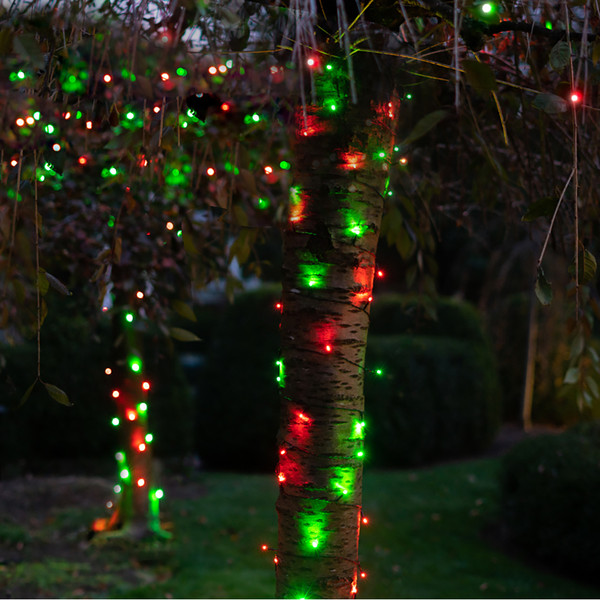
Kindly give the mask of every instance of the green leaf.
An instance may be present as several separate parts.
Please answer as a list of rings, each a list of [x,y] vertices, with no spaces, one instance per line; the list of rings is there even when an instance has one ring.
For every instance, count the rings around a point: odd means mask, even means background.
[[[579,378],[579,367],[572,367],[567,370],[563,380],[563,384],[573,384],[578,382]]]
[[[171,327],[169,330],[170,336],[177,340],[184,342],[188,342],[201,341],[201,339],[192,332],[181,328],[175,327]]]
[[[599,398],[600,391],[596,382],[590,375],[585,378],[585,382],[590,392],[595,399]]]
[[[463,60],[461,64],[464,70],[467,81],[478,93],[485,96],[486,94],[497,91],[497,82],[494,74],[491,68],[487,64],[474,60]]]
[[[44,67],[44,57],[33,34],[23,34],[13,38],[13,48],[32,68],[40,69]]]
[[[597,262],[593,254],[586,249],[584,249],[582,253],[579,254],[579,275],[578,279],[580,284],[587,284],[591,282],[595,279],[597,270]],[[575,261],[573,261],[568,269],[569,273],[572,277],[575,277]]]
[[[444,110],[437,110],[427,115],[418,121],[413,129],[402,143],[404,145],[412,143],[424,136],[446,117],[448,113]]]
[[[541,217],[551,217],[555,211],[558,200],[556,197],[548,196],[535,201],[530,205],[522,216],[521,220],[525,222],[530,222]]]
[[[554,70],[559,71],[565,68],[570,63],[571,56],[569,44],[565,41],[558,41],[550,52],[549,63]]]
[[[18,403],[18,406],[22,406],[29,398],[34,388],[38,381],[37,377],[33,382],[27,389],[21,397]]]
[[[72,403],[70,402],[66,393],[55,385],[43,382],[42,382],[46,389],[50,397],[57,402],[66,406],[72,406]]]
[[[171,304],[173,309],[181,316],[193,322],[197,322],[197,319],[192,308],[184,302],[179,300],[173,300]]]
[[[45,271],[43,269],[39,269],[38,273],[37,284],[39,288],[41,295],[45,296],[48,291],[50,284]]]
[[[546,279],[543,270],[540,266],[538,269],[536,282],[535,287],[535,292],[538,299],[542,305],[549,305],[552,300],[552,290],[551,285]]]
[[[567,102],[562,98],[554,94],[547,93],[543,93],[537,95],[533,101],[533,106],[549,114],[557,114],[565,112],[567,109]]]

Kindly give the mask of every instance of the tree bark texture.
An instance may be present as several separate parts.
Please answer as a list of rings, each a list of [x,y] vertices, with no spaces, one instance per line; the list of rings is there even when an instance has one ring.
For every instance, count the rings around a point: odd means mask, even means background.
[[[393,142],[394,103],[364,107],[348,107],[340,114],[327,109],[327,100],[322,107],[299,108],[296,119],[295,184],[291,192],[289,221],[284,240],[280,376],[282,407],[279,435],[278,496],[279,537],[276,558],[278,598],[346,598],[355,597],[361,573],[358,560],[358,544],[361,516],[363,440],[365,431],[363,386],[365,354],[376,252]]]

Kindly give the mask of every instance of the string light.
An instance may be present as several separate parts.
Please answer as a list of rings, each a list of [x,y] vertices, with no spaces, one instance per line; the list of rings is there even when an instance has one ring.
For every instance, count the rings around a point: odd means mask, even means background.
[[[219,64],[218,71],[222,74],[226,73],[228,69],[227,68],[224,64],[220,65]]]
[[[25,124],[25,120],[22,118],[17,118],[15,122],[18,127],[23,127]]]
[[[113,426],[118,427],[120,423],[120,419],[118,417],[114,417],[111,422]]]
[[[570,99],[573,104],[578,103],[580,102],[582,98],[581,94],[577,91],[573,91],[570,96]]]
[[[140,443],[138,446],[138,450],[141,452],[145,451],[146,449],[146,444],[144,443]]]
[[[139,299],[143,299],[144,297],[144,293],[141,291],[137,291],[136,293],[136,297]]]
[[[172,231],[174,229],[174,225],[173,222],[169,221],[166,224],[166,229],[170,231]]]
[[[113,390],[112,393],[112,397],[116,399],[117,398],[120,396],[120,391],[118,390]]]
[[[28,125],[34,125],[35,121],[35,120],[32,116],[28,116],[25,120]]]
[[[112,80],[112,76],[109,74],[105,74],[103,78],[104,82],[106,83],[110,83]]]
[[[211,177],[215,175],[216,172],[214,168],[212,167],[208,167],[206,170],[206,174]]]
[[[144,486],[146,482],[144,478],[139,478],[136,483],[138,487],[142,487]]]
[[[148,391],[150,388],[151,387],[149,382],[148,381],[144,381],[142,384],[142,388],[144,391]]]
[[[10,163],[12,167],[13,167],[17,166],[18,162],[18,160],[14,159],[12,159]]]
[[[86,157],[82,155],[82,156],[79,157],[78,162],[81,165],[86,165],[88,161],[87,157]]]
[[[214,75],[216,75],[218,71],[218,69],[214,66],[210,66],[208,70],[209,74]]]
[[[62,149],[61,148],[60,144],[56,143],[52,146],[53,151],[58,152]]]
[[[93,125],[92,121],[86,121],[85,125],[86,127],[86,129],[91,130],[93,127]]]
[[[135,410],[129,409],[126,414],[129,421],[133,421],[136,420],[137,416],[137,414]]]
[[[160,76],[162,81],[167,81],[170,79],[170,75],[166,72],[162,72]]]

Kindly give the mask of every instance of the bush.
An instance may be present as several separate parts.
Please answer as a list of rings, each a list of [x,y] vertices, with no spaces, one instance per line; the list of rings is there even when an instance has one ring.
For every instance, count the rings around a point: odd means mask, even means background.
[[[501,409],[497,378],[492,355],[486,345],[444,337],[395,335],[391,336],[370,336],[367,351],[367,364],[370,369],[383,368],[382,376],[367,374],[365,382],[366,412],[368,427],[367,446],[372,463],[381,466],[401,466],[418,465],[438,459],[472,454],[481,451],[492,441],[499,426]]]
[[[571,575],[594,578],[597,583],[597,570],[600,563],[600,546],[597,541],[600,528],[600,512],[597,507],[600,500],[600,421],[579,425],[562,434],[541,436],[523,441],[512,449],[503,459],[501,472],[502,518],[512,542],[522,549],[550,566],[558,568]]]
[[[275,382],[278,351],[280,314],[274,307],[281,295],[280,286],[272,285],[239,294],[232,305],[224,311],[214,329],[209,343],[204,367],[200,370],[197,431],[197,447],[202,461],[210,468],[263,470],[276,468],[276,437],[278,425],[279,405],[278,388]]]

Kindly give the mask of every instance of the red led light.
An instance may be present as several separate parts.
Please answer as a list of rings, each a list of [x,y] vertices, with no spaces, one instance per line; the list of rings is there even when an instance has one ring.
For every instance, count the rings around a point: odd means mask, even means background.
[[[71,114],[70,112],[67,112],[63,113],[63,117],[66,121],[67,120],[71,118]]]
[[[299,419],[305,422],[307,422],[310,420],[309,417],[308,417],[302,413],[298,413],[298,415],[297,415]]]
[[[330,344],[326,344],[328,345],[325,345],[325,351],[329,353],[332,351],[332,346]]]
[[[159,106],[154,106],[153,111],[155,113],[161,112],[159,111],[161,110]]]
[[[311,68],[315,68],[317,65],[317,60],[313,57],[309,57],[306,62],[309,67]]]
[[[223,103],[221,106],[221,110],[225,112],[226,112],[230,110],[230,105],[227,103]]]
[[[138,446],[138,451],[142,452],[145,451],[146,447],[146,444],[144,443],[140,443]]]
[[[355,583],[352,584],[351,594],[356,594],[358,593],[358,589]]]
[[[262,544],[264,545],[261,545],[261,550],[265,551],[268,550],[268,546],[266,544]]]
[[[408,160],[406,157],[403,157],[399,160],[400,164],[405,165],[407,164]]]
[[[169,80],[170,77],[168,73],[166,72],[162,72],[160,76],[162,81],[166,81]]]
[[[142,487],[146,484],[145,479],[141,478],[137,480],[137,483],[138,487]],[[362,577],[362,574],[361,575]]]
[[[369,296],[367,300],[369,301],[367,302],[371,302],[373,301],[373,297],[371,296]]]
[[[278,310],[282,310],[283,306],[281,302],[277,302],[275,306],[276,309]]]
[[[384,273],[383,270],[378,270],[376,274],[378,278],[382,278],[384,277]]]
[[[112,369],[109,367],[107,367],[104,372],[105,372],[106,375],[108,375],[112,374]]]
[[[113,390],[112,395],[113,398],[117,398],[121,395],[120,394],[119,390]]]
[[[136,296],[139,299],[143,299],[144,297],[144,293],[141,291],[137,291]]]
[[[17,118],[15,122],[18,127],[23,127],[25,124],[25,120],[22,118]]]
[[[78,160],[78,162],[80,165],[84,165],[87,164],[88,160],[87,157],[83,156],[80,156]]]
[[[212,75],[216,75],[218,71],[216,67],[215,66],[211,66],[210,68],[209,66],[208,72]]]
[[[14,159],[13,158],[10,163],[12,167],[14,167],[18,164],[18,160]]]
[[[109,74],[105,74],[103,78],[104,82],[106,83],[110,83],[112,80],[112,76]]]
[[[362,518],[362,522],[365,526],[366,525],[369,523],[369,519],[367,517],[363,516]]]
[[[26,123],[29,125],[33,125],[35,123],[35,119],[32,117],[30,116],[26,118]]]
[[[286,481],[286,478],[284,473],[280,472],[277,477],[279,483],[282,483]]]
[[[92,121],[86,121],[86,128],[89,130],[91,130],[93,126],[93,125]]]
[[[281,449],[280,451],[280,455],[282,455],[282,456],[286,454],[286,450],[285,449]]]
[[[279,560],[277,556],[275,556],[273,560],[275,564],[278,564]]]
[[[218,71],[223,74],[227,72],[227,67],[224,65],[219,65],[218,70]]]
[[[53,151],[58,152],[62,149],[61,148],[60,144],[56,143],[52,146]]]
[[[582,97],[580,93],[576,91],[575,91],[571,93],[570,98],[571,102],[573,103],[577,103],[581,101]]]
[[[142,384],[142,389],[146,391],[148,391],[150,388],[151,387],[149,382],[148,381],[144,381]]]
[[[214,168],[212,167],[210,167],[206,169],[206,174],[209,176],[214,176],[216,172]]]
[[[127,412],[127,416],[128,420],[133,421],[136,419],[137,415],[135,411],[133,410],[128,410]]]
[[[166,224],[166,229],[170,231],[174,229],[174,224],[170,221],[169,220]]]
[[[366,572],[362,571],[361,570],[360,577],[363,579],[365,579],[367,576]]]
[[[270,166],[268,165],[264,167],[264,172],[268,175],[273,173],[273,168]]]

